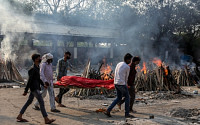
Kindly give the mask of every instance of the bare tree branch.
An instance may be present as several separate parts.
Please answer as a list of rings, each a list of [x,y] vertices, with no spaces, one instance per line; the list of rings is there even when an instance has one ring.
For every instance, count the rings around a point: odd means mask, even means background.
[[[80,0],[76,5],[68,10],[69,12],[74,9],[81,6],[79,5],[86,0]]]
[[[49,0],[43,0],[48,6],[53,14],[54,10],[51,5],[48,1]]]

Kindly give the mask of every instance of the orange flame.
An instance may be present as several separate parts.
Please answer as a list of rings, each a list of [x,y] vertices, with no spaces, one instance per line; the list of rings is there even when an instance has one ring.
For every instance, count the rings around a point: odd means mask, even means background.
[[[142,72],[143,70],[145,75],[147,73],[147,69],[146,64],[147,63],[143,62],[143,69],[142,67],[141,72]]]
[[[101,73],[105,74],[102,76],[102,79],[107,80],[109,80],[109,74],[110,74],[112,70],[111,65],[110,67],[107,63],[107,65],[102,66],[101,71]]]
[[[162,65],[162,61],[160,59],[156,58],[154,58],[152,62],[154,63],[159,67],[163,66]]]
[[[168,74],[168,69],[165,68],[164,72],[165,70],[165,75],[168,76],[169,72]]]

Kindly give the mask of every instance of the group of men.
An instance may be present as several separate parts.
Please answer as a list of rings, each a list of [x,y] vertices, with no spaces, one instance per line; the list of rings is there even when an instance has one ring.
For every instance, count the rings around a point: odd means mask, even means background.
[[[42,56],[42,60],[39,54],[34,54],[32,55],[32,59],[34,64],[28,72],[29,78],[25,90],[23,94],[25,97],[27,94],[29,89],[30,89],[30,93],[29,97],[27,101],[22,108],[18,116],[17,117],[17,121],[20,122],[27,122],[29,121],[23,118],[22,117],[22,116],[28,107],[33,101],[34,97],[38,100],[34,103],[34,109],[36,110],[40,110],[44,119],[45,123],[46,124],[50,124],[56,120],[54,119],[49,119],[46,111],[43,98],[46,96],[48,90],[50,102],[51,112],[60,112],[60,111],[56,109],[55,102],[56,101],[57,102],[59,107],[64,107],[66,106],[62,104],[62,99],[63,95],[69,91],[69,88],[60,88],[59,90],[59,94],[55,97],[54,93],[53,82],[53,67],[52,69],[53,55],[49,53]],[[136,72],[136,65],[140,63],[140,58],[138,57],[133,57],[131,54],[127,53],[124,57],[124,62],[121,62],[117,64],[115,71],[114,80],[115,88],[117,92],[117,97],[109,107],[105,113],[107,116],[111,117],[110,111],[115,107],[113,106],[117,105],[121,110],[121,106],[125,101],[125,116],[126,118],[135,116],[130,115],[129,112],[133,112],[133,109],[132,109],[135,98],[135,88],[134,83]],[[72,66],[69,62],[70,56],[71,58],[71,53],[67,51],[64,55],[64,58],[58,60],[57,69],[56,68],[57,74],[57,80],[59,81],[62,77],[67,75],[67,70],[72,68]]]
[[[34,109],[37,110],[41,110],[42,115],[44,118],[45,124],[50,124],[56,120],[54,119],[49,119],[44,105],[44,101],[43,99],[46,95],[48,90],[50,102],[51,112],[60,112],[60,111],[56,109],[55,102],[56,101],[57,102],[59,107],[64,107],[66,106],[62,104],[62,98],[65,93],[69,91],[69,88],[60,88],[59,93],[55,98],[54,92],[53,81],[53,69],[52,65],[53,59],[53,55],[49,53],[42,56],[42,60],[39,54],[33,54],[32,56],[32,60],[34,64],[28,72],[29,77],[25,90],[23,94],[25,96],[27,95],[29,88],[30,90],[30,94],[28,99],[24,106],[22,108],[18,116],[17,117],[17,121],[20,122],[28,122],[28,120],[22,118],[22,116],[28,107],[33,101],[34,97],[38,100],[34,103]],[[71,55],[72,54],[68,51],[64,53],[64,58],[58,60],[57,69],[57,80],[60,80],[62,77],[67,75],[67,70],[71,68],[72,67],[68,60],[70,59]]]

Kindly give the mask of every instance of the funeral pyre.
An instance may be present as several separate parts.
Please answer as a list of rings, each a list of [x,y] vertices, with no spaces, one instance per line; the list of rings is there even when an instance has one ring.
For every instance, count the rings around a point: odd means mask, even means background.
[[[104,80],[110,80],[114,78],[113,67],[112,69],[112,64],[108,64],[104,62],[105,63],[100,63],[98,70],[94,69],[96,68],[91,68],[91,63],[89,59],[86,65],[83,73],[82,76],[83,77],[91,79]],[[69,92],[70,96],[88,96],[99,95],[103,95],[109,97],[113,97],[115,95],[114,90],[109,90],[102,88],[95,87],[97,88],[93,89],[89,89],[85,88],[79,89],[72,89],[70,93]]]
[[[20,83],[24,81],[24,80],[20,74],[14,63],[10,60],[6,60],[0,59],[0,82],[14,82],[12,81],[16,82],[20,82]]]
[[[147,65],[144,61],[143,64],[143,68],[137,67],[138,72],[137,75],[135,82],[135,86],[137,91],[173,91],[180,92],[181,90],[180,86],[191,86],[196,85],[199,79],[198,76],[194,75],[191,73],[189,68],[188,67],[177,69],[175,68],[171,70],[170,67],[159,59],[158,58],[154,58],[153,60],[149,62],[148,67]],[[149,67],[154,67],[153,69],[147,68]]]
[[[188,67],[180,68],[176,68],[170,69],[170,66],[163,62],[159,59],[155,58],[150,61],[148,61],[148,63],[144,62],[140,63],[142,64],[142,68],[139,66],[136,67],[137,73],[135,80],[135,85],[136,91],[173,91],[177,93],[181,92],[181,86],[192,86],[198,83],[199,79],[199,77],[191,73],[189,68]],[[88,62],[83,73],[82,77],[84,77],[92,79],[105,80],[109,80],[114,78],[114,74],[113,70],[112,65],[104,64],[104,63],[99,66],[98,70],[96,70],[90,66],[90,61],[88,61]],[[108,90],[100,88],[96,88],[94,89],[77,89],[71,93],[73,93],[72,96],[83,96],[98,95],[96,94],[103,95],[108,95],[110,96],[114,94],[114,90]]]

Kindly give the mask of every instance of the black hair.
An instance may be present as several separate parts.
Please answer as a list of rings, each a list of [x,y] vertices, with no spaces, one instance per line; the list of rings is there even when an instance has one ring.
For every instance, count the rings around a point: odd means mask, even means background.
[[[131,59],[133,56],[129,53],[127,53],[124,57],[124,61],[128,60],[132,60]]]
[[[68,51],[66,51],[65,54],[67,54],[71,56],[71,53]]]
[[[135,56],[134,58],[133,56],[132,62],[141,61],[141,58],[139,56]]]
[[[33,54],[31,57],[34,62],[35,60],[36,59],[41,56],[39,55],[41,54]]]

